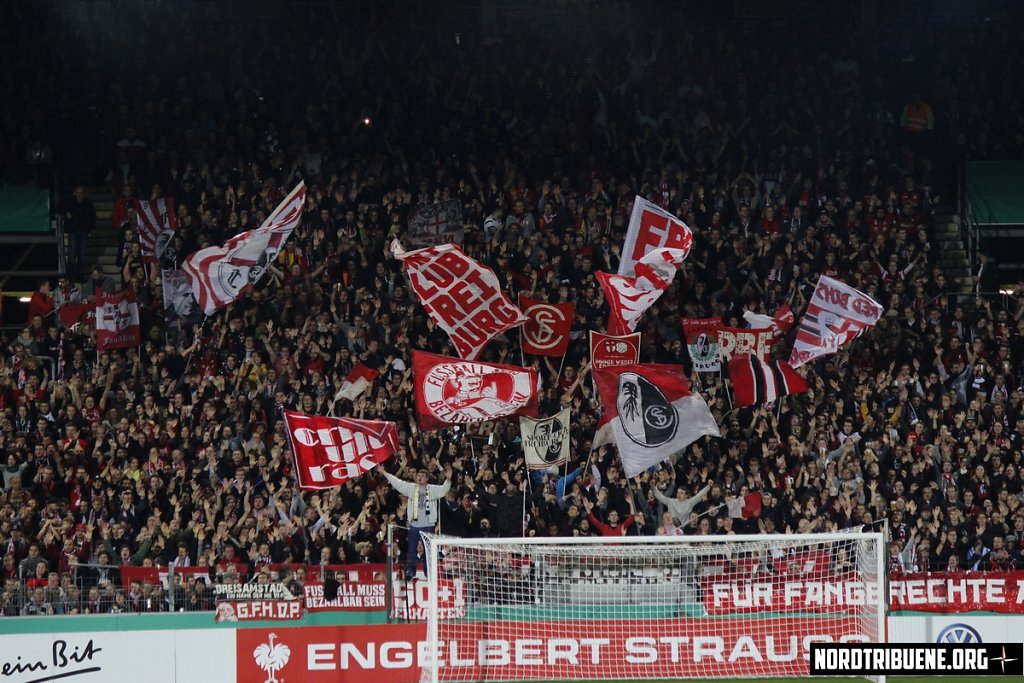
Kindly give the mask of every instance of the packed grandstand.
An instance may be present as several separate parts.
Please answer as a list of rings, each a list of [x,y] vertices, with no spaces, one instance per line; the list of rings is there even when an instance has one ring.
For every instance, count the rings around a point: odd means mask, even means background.
[[[39,142],[73,153],[83,176],[68,179],[58,213],[70,247],[66,277],[39,284],[24,325],[7,330],[0,367],[0,616],[214,609],[215,585],[282,582],[296,594],[323,566],[405,564],[407,521],[417,519],[400,482],[452,483],[437,502],[441,533],[469,537],[814,533],[859,528],[885,529],[891,571],[984,571],[1024,567],[1023,308],[983,254],[967,275],[946,273],[935,218],[956,213],[959,170],[966,159],[1019,159],[1024,152],[1024,128],[1018,115],[1021,45],[1006,24],[928,24],[911,13],[879,17],[872,31],[804,22],[764,26],[713,12],[687,17],[675,4],[569,4],[498,10],[486,30],[425,4],[307,6],[301,11],[223,21],[211,4],[153,4],[128,23],[91,13],[88,2],[64,16],[56,3],[18,4],[16,21],[0,27],[3,89],[22,98],[0,104],[4,173],[14,173]],[[413,352],[467,357],[421,303],[394,239],[410,250],[410,218],[437,214],[441,205],[466,257],[491,270],[510,302],[574,303],[570,342],[562,355],[530,354],[514,326],[489,340],[478,360],[536,370],[536,416],[570,415],[568,459],[547,469],[528,469],[518,417],[425,429],[417,410]],[[610,412],[594,383],[589,332],[608,333],[610,309],[598,272],[617,273],[637,196],[683,221],[693,242],[662,296],[639,319],[639,361],[680,367],[720,430],[630,477],[613,439],[599,439],[598,423]],[[738,406],[728,372],[696,370],[681,320],[719,318],[726,329],[749,328],[744,312],[771,316],[788,307],[800,322],[821,276],[842,282],[880,305],[880,317],[842,347],[796,367],[807,391]],[[300,182],[306,190],[300,221],[272,260],[224,306],[166,306],[166,270],[180,270],[194,253],[261,226]],[[335,488],[301,491],[285,412],[395,423],[395,457]],[[100,350],[95,320],[80,316],[105,295],[131,290],[138,303],[139,343]],[[140,239],[138,203],[173,198],[176,230],[156,256]],[[116,274],[85,261],[86,243],[100,232],[119,236]],[[112,218],[102,221],[76,186],[101,184],[116,198]],[[773,337],[767,356],[787,361],[798,331],[795,326]],[[42,45],[62,47],[55,58],[38,58]],[[361,367],[369,386],[348,392]]]

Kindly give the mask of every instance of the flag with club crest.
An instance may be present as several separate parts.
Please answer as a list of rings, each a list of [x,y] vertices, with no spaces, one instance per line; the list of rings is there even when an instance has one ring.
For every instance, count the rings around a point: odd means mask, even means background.
[[[604,411],[593,446],[611,442],[617,446],[626,476],[630,478],[683,450],[687,446],[703,436],[720,436],[719,428],[704,399],[691,391],[682,366],[659,364],[637,364],[593,370],[594,378]]]
[[[193,253],[184,260],[182,268],[190,280],[194,295],[204,313],[208,316],[229,305],[252,289],[262,278],[273,263],[284,244],[302,218],[305,203],[306,187],[301,183],[280,203],[260,227],[232,237],[222,246],[211,246]]]
[[[141,342],[141,330],[138,304],[134,289],[130,288],[117,292],[98,291],[96,295],[96,316],[95,325],[97,350],[104,350],[138,346]]]
[[[159,261],[165,254],[166,249],[173,243],[178,224],[173,197],[162,197],[157,199],[147,200],[135,200],[134,207],[136,214],[135,228],[141,247],[141,252],[144,262],[151,263]]]
[[[723,325],[720,316],[712,318],[683,318],[681,322],[688,351],[694,370],[698,372],[718,372],[721,368],[721,359],[719,350],[717,330]]]
[[[553,466],[560,466],[568,461],[570,453],[570,409],[566,408],[552,417],[537,419],[524,416],[520,418],[520,425],[522,444],[525,461],[528,468],[536,470],[546,470]]]

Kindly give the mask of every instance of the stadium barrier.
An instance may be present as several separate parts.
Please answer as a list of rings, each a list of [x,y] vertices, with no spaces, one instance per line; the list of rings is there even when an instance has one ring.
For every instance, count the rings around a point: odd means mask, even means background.
[[[139,671],[146,671],[146,680],[155,683],[183,683],[200,680],[245,683],[285,680],[306,682],[417,683],[420,679],[419,665],[427,655],[424,624],[299,626],[266,622],[252,628],[235,628],[216,623],[210,614],[177,615],[171,614],[33,618],[0,621],[0,667],[6,683],[26,683],[37,680],[102,680],[107,683],[139,681]],[[488,680],[512,679],[518,674],[541,671],[553,660],[574,659],[596,678],[604,671],[618,671],[639,659],[660,658],[677,678],[693,668],[697,655],[703,658],[700,671],[708,673],[708,657],[721,650],[724,676],[737,643],[717,642],[709,632],[711,619],[692,619],[696,634],[705,639],[694,642],[658,642],[658,633],[646,633],[639,622],[629,642],[580,642],[572,637],[572,629],[551,629],[541,637],[505,638],[493,631],[485,642],[446,644],[441,653],[447,664],[458,667],[471,680],[486,667]],[[895,642],[937,643],[1020,642],[1017,634],[1024,630],[1024,616],[983,613],[939,614],[905,613],[889,617],[890,639]],[[795,653],[778,639],[769,647],[766,633],[755,636],[743,646],[743,659],[762,657],[786,658]]]

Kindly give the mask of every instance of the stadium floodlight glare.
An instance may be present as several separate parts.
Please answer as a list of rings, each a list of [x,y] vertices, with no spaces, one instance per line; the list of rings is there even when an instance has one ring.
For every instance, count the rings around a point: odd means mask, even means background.
[[[660,680],[795,677],[808,675],[811,642],[885,642],[886,596],[884,539],[881,533],[853,533],[701,536],[521,538],[469,539],[425,534],[427,629],[422,681],[491,681]]]

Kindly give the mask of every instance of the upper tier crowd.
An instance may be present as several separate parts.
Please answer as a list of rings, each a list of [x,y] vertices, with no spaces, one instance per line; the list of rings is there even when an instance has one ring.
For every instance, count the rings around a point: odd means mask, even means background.
[[[385,468],[408,481],[424,466],[435,484],[453,478],[440,510],[443,533],[472,536],[825,532],[888,519],[891,570],[988,570],[1024,567],[1024,387],[1024,329],[1015,300],[959,294],[964,290],[992,291],[997,282],[963,283],[943,272],[933,226],[937,207],[955,205],[957,165],[966,158],[1022,158],[1024,129],[1016,116],[1022,45],[1008,25],[919,27],[911,17],[880,18],[872,29],[791,25],[773,29],[709,16],[694,23],[671,4],[642,16],[628,3],[515,12],[500,8],[493,28],[407,4],[351,20],[325,5],[286,16],[219,21],[213,4],[145,8],[128,29],[91,41],[98,17],[85,4],[69,17],[26,3],[0,35],[0,88],[23,96],[0,106],[4,172],[16,169],[25,151],[44,141],[58,151],[78,142],[102,170],[82,183],[104,182],[117,199],[110,224],[68,201],[74,231],[118,234],[120,278],[94,271],[41,286],[26,326],[7,336],[0,366],[0,615],[164,610],[163,588],[122,583],[116,565],[210,567],[209,581],[260,575],[269,565],[382,562],[385,526],[403,519],[406,502],[378,472],[320,495],[297,492],[282,417],[283,409],[396,421],[403,450]],[[642,361],[689,365],[679,318],[717,315],[739,327],[743,310],[772,314],[785,301],[799,315],[820,273],[864,290],[887,309],[878,325],[839,353],[803,368],[812,390],[770,406],[733,410],[718,374],[690,375],[721,424],[722,439],[703,439],[672,460],[627,482],[610,447],[590,448],[600,410],[588,374],[586,330],[604,330],[608,312],[594,271],[614,271],[636,193],[672,211],[694,228],[694,248],[670,290],[641,320]],[[515,331],[488,346],[483,360],[537,365],[542,377],[541,416],[572,406],[573,457],[561,471],[527,479],[515,420],[429,433],[414,429],[412,349],[456,356],[448,337],[429,320],[386,248],[414,208],[451,197],[464,204],[465,253],[493,268],[509,294],[576,303],[577,339],[563,360],[521,357]],[[174,346],[165,343],[159,272],[141,262],[130,200],[173,195],[180,225],[174,252],[180,257],[257,226],[300,178],[309,188],[304,219],[260,285]],[[142,307],[142,346],[97,354],[92,328],[62,328],[54,308],[121,286],[135,288]],[[380,378],[353,404],[333,397],[356,360],[380,370]],[[749,490],[763,493],[763,515],[748,521],[729,519],[723,501]],[[177,606],[210,609],[208,583],[191,577]],[[37,59],[44,45],[62,45],[63,58]]]

